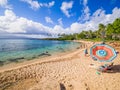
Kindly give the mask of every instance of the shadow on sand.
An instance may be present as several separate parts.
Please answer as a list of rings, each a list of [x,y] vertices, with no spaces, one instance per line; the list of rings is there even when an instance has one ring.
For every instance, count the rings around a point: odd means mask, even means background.
[[[120,73],[120,65],[113,65],[112,69],[107,71],[107,73]]]
[[[60,83],[60,90],[66,90],[66,86],[65,88],[64,84]]]

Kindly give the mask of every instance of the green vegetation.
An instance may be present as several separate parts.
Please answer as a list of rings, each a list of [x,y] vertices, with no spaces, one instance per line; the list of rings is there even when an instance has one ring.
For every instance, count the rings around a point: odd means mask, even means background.
[[[77,40],[82,39],[91,40],[98,41],[106,39],[107,40],[120,40],[120,18],[117,18],[114,22],[107,25],[106,26],[102,24],[99,24],[99,26],[98,30],[92,31],[93,30],[85,31],[84,30],[80,33],[77,33],[69,35],[64,35],[66,34],[59,35],[60,37],[55,40]]]

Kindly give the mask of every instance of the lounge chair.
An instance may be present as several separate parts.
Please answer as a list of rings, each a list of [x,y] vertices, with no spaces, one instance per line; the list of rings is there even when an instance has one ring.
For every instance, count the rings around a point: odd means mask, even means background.
[[[107,70],[111,70],[113,66],[114,63],[109,64],[111,65],[107,64],[105,64],[103,65],[98,67],[97,70],[98,71],[102,72],[106,72]]]

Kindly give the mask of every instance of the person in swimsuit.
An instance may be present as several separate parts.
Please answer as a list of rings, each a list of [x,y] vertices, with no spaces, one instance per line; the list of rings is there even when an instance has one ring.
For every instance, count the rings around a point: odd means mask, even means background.
[[[85,56],[87,56],[88,52],[87,47],[84,51]]]

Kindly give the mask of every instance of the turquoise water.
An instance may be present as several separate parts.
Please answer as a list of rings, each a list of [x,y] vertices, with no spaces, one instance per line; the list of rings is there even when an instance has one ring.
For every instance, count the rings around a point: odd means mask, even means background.
[[[80,43],[66,41],[62,41],[48,40],[44,40],[28,39],[0,39],[0,65],[1,65],[13,62],[18,62],[24,60],[31,60],[35,58],[41,57],[45,56],[44,57],[53,55],[57,53],[65,52],[69,51],[74,50],[81,45],[80,44]]]

